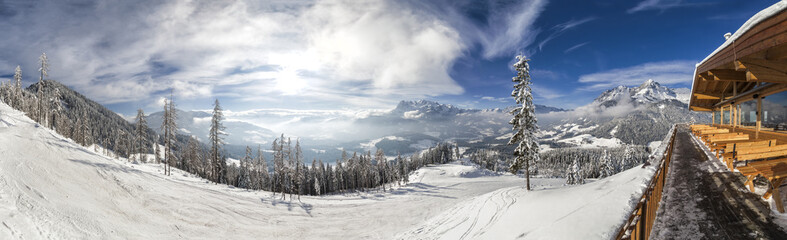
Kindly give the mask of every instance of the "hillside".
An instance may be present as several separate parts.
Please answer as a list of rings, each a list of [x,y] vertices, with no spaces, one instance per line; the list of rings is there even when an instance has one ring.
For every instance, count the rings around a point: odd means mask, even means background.
[[[303,196],[298,200],[283,200],[265,191],[248,191],[210,183],[175,169],[172,176],[163,176],[160,164],[131,164],[124,159],[116,160],[99,154],[34,123],[22,113],[0,102],[0,195],[0,239],[82,238],[226,238],[329,239],[363,238],[388,239],[393,237],[408,238],[413,235],[429,238],[452,238],[463,235],[470,237],[559,236],[569,238],[593,236],[602,238],[612,236],[631,208],[632,200],[641,194],[641,186],[653,172],[653,168],[635,168],[606,179],[575,187],[562,187],[563,179],[533,179],[534,192],[525,192],[521,187],[523,179],[509,175],[497,175],[462,162],[427,167],[412,173],[410,185],[387,192],[368,192],[318,197]],[[557,226],[574,225],[580,222],[585,223],[574,231],[567,232]]]

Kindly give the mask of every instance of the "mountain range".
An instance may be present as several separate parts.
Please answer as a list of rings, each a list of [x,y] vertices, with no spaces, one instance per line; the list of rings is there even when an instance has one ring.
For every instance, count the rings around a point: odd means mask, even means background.
[[[304,125],[331,125],[336,136],[330,139],[319,136],[297,136],[303,146],[306,159],[317,158],[329,161],[337,159],[343,150],[350,152],[376,151],[380,147],[388,156],[411,153],[432,146],[438,142],[453,142],[463,147],[476,148],[486,148],[493,147],[504,148],[511,135],[509,108],[483,109],[468,109],[426,100],[402,101],[393,109],[369,114],[359,114],[341,119],[335,115],[321,117],[317,114],[311,114],[307,117],[293,116],[290,121],[299,121]],[[536,113],[539,120],[541,142],[545,148],[618,146],[625,143],[643,145],[660,140],[674,122],[707,121],[710,115],[688,111],[687,105],[689,90],[685,88],[671,89],[649,79],[639,86],[631,87],[621,86],[605,91],[590,104],[570,110],[536,104]],[[233,157],[243,156],[246,145],[266,144],[282,134],[245,120],[229,118],[225,123],[227,134],[227,149]],[[178,111],[178,122],[181,133],[195,136],[202,141],[206,139],[209,126],[210,113],[205,111]],[[156,112],[147,116],[150,126],[160,126],[162,113]],[[335,124],[343,121],[347,124]]]

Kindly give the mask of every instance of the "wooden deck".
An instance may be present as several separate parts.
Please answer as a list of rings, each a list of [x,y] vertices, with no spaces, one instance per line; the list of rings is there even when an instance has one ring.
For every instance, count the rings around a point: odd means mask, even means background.
[[[754,188],[752,184],[756,178],[765,178],[769,184],[767,191],[761,196],[766,199],[773,197],[777,212],[785,212],[779,188],[787,176],[787,144],[778,145],[781,143],[787,143],[787,140],[778,136],[763,134],[758,138],[753,137],[748,134],[746,129],[730,127],[703,125],[693,125],[689,127],[693,134],[701,140],[724,164],[731,171],[737,170],[746,177],[746,184],[750,185],[749,189],[754,193]]]
[[[661,205],[657,213],[656,219],[650,239],[787,239],[787,234],[771,220],[768,204],[762,197],[754,193],[747,191],[745,185],[746,177],[739,173],[730,171],[720,162],[708,157],[705,153],[704,146],[697,145],[687,127],[679,127],[677,132],[670,170],[665,188]]]

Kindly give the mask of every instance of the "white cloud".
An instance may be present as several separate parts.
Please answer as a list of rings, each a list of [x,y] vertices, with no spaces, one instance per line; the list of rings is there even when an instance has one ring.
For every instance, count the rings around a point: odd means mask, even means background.
[[[488,96],[484,96],[480,98],[481,100],[490,101],[506,103],[507,102],[512,101],[512,98],[505,98],[503,97],[499,98]]]
[[[33,76],[37,56],[45,50],[51,61],[51,77],[102,103],[136,103],[141,106],[156,106],[160,96],[168,95],[169,89],[174,89],[176,99],[212,98],[219,96],[247,102],[277,102],[284,98],[304,103],[329,102],[343,106],[372,107],[395,104],[398,100],[464,93],[464,89],[449,74],[455,61],[466,53],[470,46],[481,45],[484,57],[493,58],[508,55],[529,46],[538,32],[532,24],[546,6],[547,0],[529,0],[494,8],[486,26],[479,26],[465,16],[455,14],[454,5],[449,4],[431,9],[421,8],[421,3],[376,0],[362,1],[329,0],[268,2],[250,1],[129,1],[108,0],[75,2],[61,1],[41,1],[34,4],[16,4],[12,15],[0,22],[5,34],[0,41],[0,52],[11,53],[0,62],[0,67],[21,64],[26,76]],[[33,83],[32,77],[26,77],[25,83]]]
[[[681,7],[702,6],[710,3],[686,3],[682,0],[644,0],[640,2],[634,7],[627,10],[627,13],[631,14],[642,11],[656,10],[663,11],[673,8]]]
[[[531,84],[532,93],[533,93],[535,97],[543,99],[549,100],[562,97],[566,95],[564,94],[563,94],[549,88],[543,87],[539,84],[533,84],[532,86]]]
[[[567,22],[559,24],[553,27],[553,32],[548,37],[541,41],[538,45],[540,51],[548,42],[561,35],[568,30],[572,29],[581,25],[592,21],[598,19],[595,17],[585,17],[587,18],[576,20],[573,19]]]
[[[548,2],[545,0],[526,0],[521,2],[520,5],[508,12],[502,12],[492,13],[489,22],[488,29],[481,30],[478,34],[480,42],[484,48],[483,56],[488,59],[511,54],[518,50],[522,51],[533,42],[539,31],[533,24],[537,18],[545,8]]]
[[[602,72],[579,76],[579,83],[590,84],[586,87],[581,90],[599,90],[612,88],[621,85],[628,86],[640,84],[648,79],[652,79],[663,84],[690,83],[696,61],[689,61],[682,60],[678,61],[651,62],[625,68],[614,69]]]
[[[590,42],[582,42],[584,43],[577,44],[564,50],[565,55],[566,54],[575,50],[584,46],[588,44]]]

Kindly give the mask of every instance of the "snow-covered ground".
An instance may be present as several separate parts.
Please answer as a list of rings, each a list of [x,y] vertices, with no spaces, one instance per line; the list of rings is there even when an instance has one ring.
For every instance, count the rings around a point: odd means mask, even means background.
[[[600,138],[594,137],[589,134],[582,134],[580,135],[560,140],[558,142],[564,143],[568,143],[582,148],[593,148],[606,147],[611,148],[618,147],[624,145],[622,141],[616,138]]]
[[[170,238],[227,239],[250,238],[277,239],[347,239],[434,238],[505,239],[522,237],[534,239],[567,239],[610,238],[627,216],[653,169],[636,167],[617,175],[580,186],[563,186],[564,179],[532,178],[533,192],[522,189],[524,179],[508,174],[496,174],[462,162],[422,168],[410,175],[411,183],[394,191],[353,193],[283,200],[269,192],[249,191],[211,183],[175,169],[172,176],[163,176],[160,164],[132,164],[124,159],[116,160],[80,146],[34,123],[19,112],[0,102],[0,239],[113,239]]]

